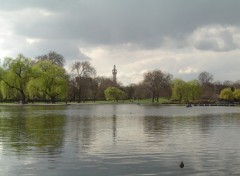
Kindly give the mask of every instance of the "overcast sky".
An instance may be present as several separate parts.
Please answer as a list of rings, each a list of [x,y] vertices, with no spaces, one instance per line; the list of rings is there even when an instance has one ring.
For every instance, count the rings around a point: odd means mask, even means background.
[[[230,80],[235,81],[240,79],[240,1],[236,0],[20,0],[0,0],[0,59],[7,56],[15,57],[20,53],[31,58],[53,51],[63,55],[67,61],[66,67],[70,66],[76,60],[82,61],[89,60],[96,70],[98,75],[111,77],[111,73],[114,63],[118,71],[118,80],[124,84],[137,83],[143,79],[143,74],[149,70],[159,69],[167,72],[171,74],[176,78],[181,78],[185,80],[189,80],[197,78],[198,74],[203,71],[207,71],[214,75],[214,81]]]

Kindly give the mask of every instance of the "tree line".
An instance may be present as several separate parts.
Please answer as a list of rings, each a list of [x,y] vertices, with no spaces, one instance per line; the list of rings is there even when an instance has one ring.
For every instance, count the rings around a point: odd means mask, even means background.
[[[207,72],[201,72],[196,80],[192,80],[187,82],[181,79],[174,79],[172,75],[157,69],[155,70],[146,72],[143,76],[143,80],[137,84],[131,84],[127,86],[124,86],[120,83],[116,83],[110,78],[97,76],[95,68],[87,61],[77,61],[73,63],[70,70],[66,71],[64,67],[65,61],[63,56],[53,51],[50,52],[32,59],[28,58],[21,54],[14,58],[5,57],[0,70],[0,99],[2,102],[11,101],[18,101],[22,104],[31,102],[33,103],[38,101],[55,103],[57,101],[76,102],[80,103],[81,102],[103,100],[115,100],[117,101],[123,99],[135,100],[151,98],[152,102],[159,102],[159,97],[167,97],[173,101],[182,102],[211,101],[219,98],[227,100],[240,100],[240,81],[233,82],[229,81],[221,82],[213,82],[213,75]]]

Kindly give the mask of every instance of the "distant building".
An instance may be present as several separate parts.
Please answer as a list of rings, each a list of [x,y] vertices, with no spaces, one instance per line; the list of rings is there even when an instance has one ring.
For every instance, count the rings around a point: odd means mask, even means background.
[[[117,76],[117,70],[115,64],[114,67],[112,71],[113,77],[113,81],[116,86],[117,83],[117,79],[116,74]]]

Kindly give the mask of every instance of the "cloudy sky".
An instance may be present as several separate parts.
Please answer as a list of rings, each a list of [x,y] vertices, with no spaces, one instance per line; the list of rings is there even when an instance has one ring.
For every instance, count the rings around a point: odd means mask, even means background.
[[[88,59],[96,69],[98,75],[111,77],[111,71],[115,63],[118,70],[118,80],[124,84],[135,83],[141,81],[145,72],[149,70],[159,69],[169,73],[176,77],[186,80],[195,79],[201,71],[207,71],[214,75],[214,81],[230,80],[235,81],[240,79],[240,1],[236,0],[115,0],[6,0],[0,0],[0,59],[7,56],[15,57],[20,53],[32,58],[53,51],[63,55],[67,62],[65,67],[69,67],[76,60],[83,61]]]

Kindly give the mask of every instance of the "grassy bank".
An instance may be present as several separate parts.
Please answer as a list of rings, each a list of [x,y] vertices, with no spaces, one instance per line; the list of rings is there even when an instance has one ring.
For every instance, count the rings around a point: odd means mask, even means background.
[[[68,103],[64,102],[57,102],[53,104],[51,103],[42,102],[38,102],[32,103],[30,102],[26,104],[20,104],[16,102],[0,102],[0,106],[22,106],[20,105],[29,106],[41,105],[46,106],[61,105],[71,105],[88,104],[145,104],[143,105],[152,104],[167,104],[171,103],[169,99],[165,98],[159,98],[159,102],[156,102],[152,103],[152,99],[150,98],[148,99],[144,99],[132,100],[128,100],[110,101],[103,100],[97,101],[88,101],[79,103],[75,102],[66,102]]]

